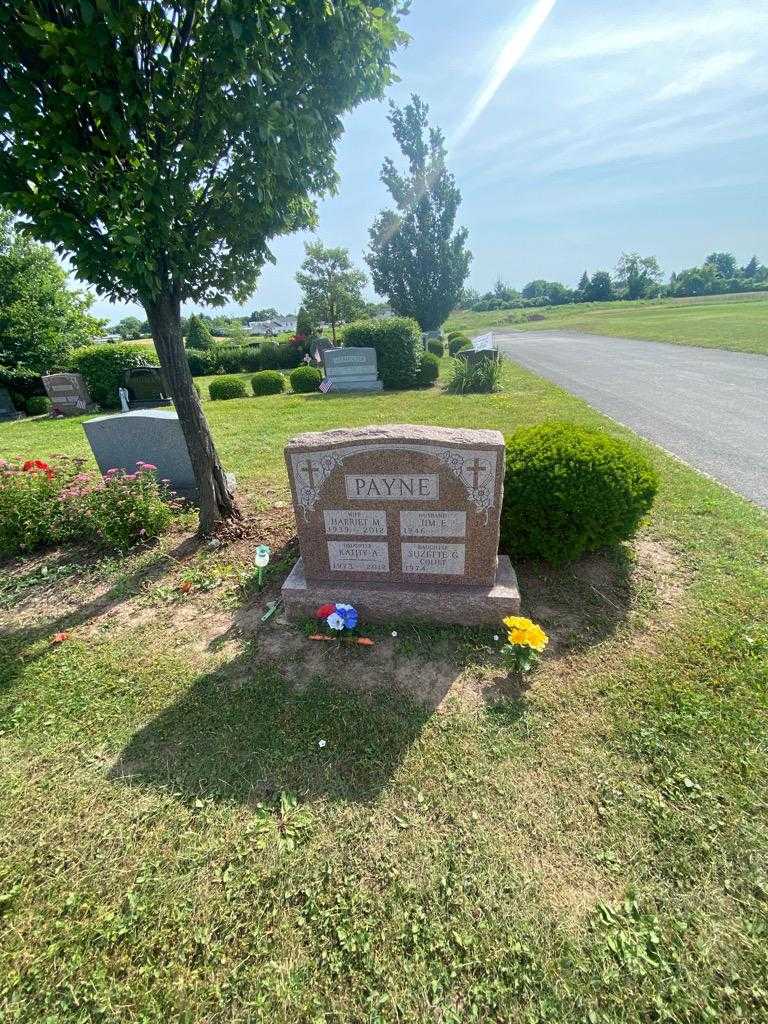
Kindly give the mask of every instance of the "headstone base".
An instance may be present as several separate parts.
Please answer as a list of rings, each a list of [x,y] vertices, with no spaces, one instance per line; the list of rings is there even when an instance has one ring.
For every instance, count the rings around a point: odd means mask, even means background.
[[[130,411],[138,411],[157,408],[163,408],[172,406],[172,399],[168,398],[160,399],[144,401],[129,400],[129,405]]]
[[[517,614],[520,609],[520,595],[516,575],[508,557],[502,554],[498,559],[496,579],[492,587],[462,587],[428,586],[410,589],[396,583],[383,584],[340,582],[307,582],[304,573],[303,560],[299,559],[283,585],[281,592],[288,618],[294,620],[311,618],[319,606],[329,602],[351,603],[357,610],[362,622],[387,623],[403,620],[474,626],[499,624],[504,616]]]

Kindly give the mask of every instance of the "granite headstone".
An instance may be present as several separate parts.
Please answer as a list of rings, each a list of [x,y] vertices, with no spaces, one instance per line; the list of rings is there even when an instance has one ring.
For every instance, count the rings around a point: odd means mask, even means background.
[[[124,383],[128,393],[130,410],[139,410],[171,405],[170,391],[161,368],[156,366],[146,365],[131,368],[125,371]]]
[[[367,347],[328,348],[323,354],[323,361],[326,378],[330,383],[332,392],[380,391],[384,387],[378,377],[376,349]]]
[[[323,337],[313,338],[310,343],[309,354],[312,360],[316,364],[323,364],[323,353],[328,350],[336,347],[331,339]]]
[[[7,389],[0,387],[0,421],[15,420],[23,418],[23,413],[19,412],[15,407]]]
[[[95,410],[95,405],[92,400],[85,381],[80,373],[58,373],[47,375],[42,377],[43,384],[54,411],[58,412],[65,416],[81,415]]]
[[[148,463],[156,467],[158,479],[169,481],[170,488],[182,497],[195,503],[198,494],[190,459],[177,414],[167,410],[150,409],[130,411],[122,414],[100,416],[82,423],[100,471],[105,474],[111,469],[121,469],[128,473],[135,472],[139,462]],[[230,482],[234,491],[234,478]]]
[[[519,610],[519,592],[509,559],[497,556],[504,469],[504,441],[499,431],[393,425],[302,434],[292,439],[284,449],[296,515],[301,558],[283,587],[283,596],[289,616],[302,617],[327,600],[350,601],[372,622],[399,618],[479,624],[496,621]]]

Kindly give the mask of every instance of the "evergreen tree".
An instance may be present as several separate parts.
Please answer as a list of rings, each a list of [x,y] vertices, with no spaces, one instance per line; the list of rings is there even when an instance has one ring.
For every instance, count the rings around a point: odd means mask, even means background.
[[[314,337],[315,329],[311,319],[306,309],[301,305],[297,315],[296,334],[304,336],[306,338]]]
[[[747,264],[742,269],[742,275],[751,279],[757,276],[759,268],[759,262],[757,256],[753,255]]]
[[[392,104],[389,118],[395,138],[408,163],[408,173],[400,174],[390,158],[385,160],[380,177],[395,202],[396,209],[381,212],[370,229],[370,247],[366,257],[376,291],[387,298],[394,313],[415,318],[424,331],[438,330],[457,303],[468,274],[471,254],[466,248],[467,232],[463,227],[454,233],[454,224],[461,196],[453,175],[446,169],[444,137],[438,128],[430,128],[427,121],[428,107],[415,94],[403,109]]]
[[[198,316],[192,315],[189,320],[187,336],[187,347],[196,350],[205,350],[210,349],[213,343],[213,339],[207,323]]]
[[[591,278],[588,294],[589,301],[609,301],[614,298],[612,281],[609,273],[604,271],[597,271]]]
[[[576,297],[577,301],[587,301],[590,290],[590,277],[585,269],[578,283]]]

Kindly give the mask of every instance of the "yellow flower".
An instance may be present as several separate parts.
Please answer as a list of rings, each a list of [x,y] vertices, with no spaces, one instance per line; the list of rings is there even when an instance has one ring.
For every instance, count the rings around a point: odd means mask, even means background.
[[[515,627],[508,631],[508,643],[515,645],[523,645],[527,644],[527,637],[528,633],[526,629]]]
[[[533,649],[539,652],[543,651],[548,643],[548,636],[538,625],[532,624],[525,632],[526,638],[524,642]]]
[[[503,623],[510,632],[514,629],[526,629],[533,626],[533,622],[528,618],[517,616],[509,616],[503,619]]]

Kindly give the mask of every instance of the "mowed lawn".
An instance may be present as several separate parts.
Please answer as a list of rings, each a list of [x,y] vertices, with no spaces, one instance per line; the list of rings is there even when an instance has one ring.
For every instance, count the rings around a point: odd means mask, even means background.
[[[539,379],[509,364],[503,394],[457,398],[432,390],[361,397],[280,396],[205,405],[225,463],[240,479],[251,535],[222,548],[193,548],[186,523],[156,547],[118,559],[69,550],[2,566],[0,587],[0,1020],[11,1022],[274,1024],[529,1022],[715,1022],[768,1020],[768,748],[768,521],[762,512]],[[298,627],[262,616],[295,554],[281,445],[300,430],[394,421],[496,427],[503,431],[556,417],[628,438],[654,460],[663,479],[654,512],[635,543],[587,558],[559,573],[540,563],[518,562],[524,606],[553,636],[543,664],[523,690],[504,677],[491,630],[428,629],[399,624],[370,631],[377,646],[329,652]],[[86,452],[81,422],[40,420],[0,425],[0,456]],[[273,544],[275,565],[263,594],[248,583],[253,547],[262,538]]]
[[[667,342],[680,345],[718,348],[762,354],[768,354],[768,292],[724,296],[632,302],[589,303],[532,310],[505,310],[486,313],[458,312],[448,322],[447,328],[461,330],[473,335],[494,328],[508,330],[549,330],[558,328],[589,333]],[[527,320],[526,315],[541,315],[545,319]]]

